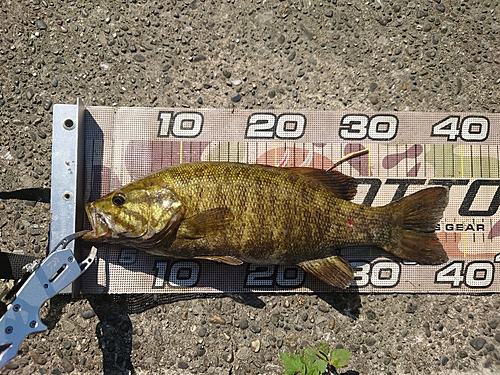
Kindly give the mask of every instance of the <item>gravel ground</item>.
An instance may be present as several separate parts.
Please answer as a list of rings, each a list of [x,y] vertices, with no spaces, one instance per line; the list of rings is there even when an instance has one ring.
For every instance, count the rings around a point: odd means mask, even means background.
[[[500,30],[498,1],[435,0],[431,1],[367,0],[280,1],[206,0],[168,1],[118,0],[98,1],[4,0],[0,1],[0,191],[50,186],[52,104],[75,103],[78,96],[88,105],[241,108],[263,108],[444,111],[498,112],[500,108]],[[160,296],[86,296],[76,299],[65,296],[54,297],[42,311],[50,330],[25,339],[18,356],[5,367],[1,374],[103,373],[108,374],[281,374],[282,370],[279,351],[297,352],[306,345],[324,341],[347,348],[353,353],[345,374],[469,374],[500,373],[500,295],[360,295],[348,293],[321,295]],[[51,207],[42,203],[0,200],[0,251],[42,255],[46,251]]]

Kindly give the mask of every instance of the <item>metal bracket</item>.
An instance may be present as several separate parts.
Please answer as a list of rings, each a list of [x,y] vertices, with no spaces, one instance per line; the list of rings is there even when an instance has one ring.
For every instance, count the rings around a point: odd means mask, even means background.
[[[53,108],[52,168],[51,175],[51,210],[52,218],[50,229],[49,249],[53,249],[62,238],[81,229],[83,220],[83,177],[84,170],[83,162],[84,140],[84,104],[77,98],[77,105],[56,104]],[[76,296],[80,291],[79,279],[70,286],[64,289],[61,293],[71,293]],[[81,260],[81,248],[76,240],[74,251],[77,260]]]

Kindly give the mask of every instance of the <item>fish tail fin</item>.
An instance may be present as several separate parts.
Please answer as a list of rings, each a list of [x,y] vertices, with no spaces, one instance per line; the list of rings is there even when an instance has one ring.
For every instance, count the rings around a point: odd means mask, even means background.
[[[435,232],[436,226],[439,222],[448,203],[448,189],[444,187],[431,187],[418,192],[389,204],[384,208],[390,211],[390,215],[394,218],[394,226],[392,238],[383,247],[384,250],[402,259],[413,261],[423,264],[440,264],[447,261],[448,257]]]

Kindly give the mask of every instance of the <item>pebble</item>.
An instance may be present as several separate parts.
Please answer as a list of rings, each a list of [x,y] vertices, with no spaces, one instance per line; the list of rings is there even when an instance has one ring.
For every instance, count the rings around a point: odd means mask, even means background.
[[[254,352],[256,353],[260,351],[261,343],[259,339],[256,340],[251,342],[251,347],[253,351]]]
[[[226,321],[221,317],[217,315],[215,315],[210,319],[210,323],[224,325],[222,324],[226,324]]]
[[[205,327],[200,327],[197,331],[198,336],[203,337],[205,337],[207,334],[207,328]]]
[[[37,27],[41,30],[46,30],[47,28],[47,24],[43,21],[42,20],[38,20],[37,23]]]
[[[51,83],[53,87],[57,87],[58,85],[58,79],[56,78],[54,78]]]
[[[234,102],[239,102],[241,100],[242,96],[240,93],[237,93],[232,96],[231,97],[231,101]]]
[[[197,62],[199,62],[207,60],[206,56],[205,56],[201,54],[199,54],[194,57],[192,61],[196,63]]]
[[[202,346],[200,346],[197,348],[196,355],[199,357],[203,356],[206,352],[206,349]]]
[[[5,364],[5,368],[8,369],[14,370],[19,368],[19,364],[15,361],[10,361]]]
[[[31,353],[31,356],[34,361],[35,362],[40,365],[42,365],[46,364],[47,360],[45,356],[42,355],[35,350]]]
[[[379,100],[379,98],[377,94],[374,94],[370,96],[370,100],[371,104],[375,105],[378,104]]]
[[[48,111],[52,107],[53,101],[50,99],[46,99],[43,104],[43,108]]]
[[[67,358],[63,358],[61,364],[66,373],[70,373],[74,370],[74,366]]]
[[[145,62],[146,60],[146,58],[141,54],[135,54],[134,56],[133,54],[133,59],[138,62]]]
[[[95,313],[93,309],[86,309],[81,312],[81,316],[85,319],[89,319],[95,316]]]
[[[249,323],[247,319],[245,318],[244,318],[240,321],[239,326],[242,330],[243,328],[243,330],[248,328],[249,327]]]
[[[179,361],[177,365],[179,367],[177,368],[184,369],[188,369],[189,367],[188,363],[184,361]]]
[[[325,305],[319,305],[318,308],[318,310],[324,313],[328,313],[330,311],[330,307]]]
[[[260,333],[261,331],[261,327],[260,327],[256,325],[252,325],[251,324],[250,329],[253,333]]]
[[[376,341],[373,337],[369,337],[365,339],[365,343],[367,346],[371,346],[375,344],[376,342]]]
[[[488,324],[492,329],[496,329],[496,328],[498,325],[498,320],[496,319],[492,319],[494,320],[490,320],[488,323]]]
[[[485,344],[486,342],[486,340],[485,339],[481,337],[477,337],[470,340],[470,345],[477,351],[481,350]]]

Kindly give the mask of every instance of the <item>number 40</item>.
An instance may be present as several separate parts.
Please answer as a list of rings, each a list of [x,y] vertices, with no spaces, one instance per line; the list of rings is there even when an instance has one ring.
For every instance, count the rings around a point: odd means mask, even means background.
[[[459,138],[465,141],[473,141],[477,142],[486,140],[488,138],[490,125],[488,118],[477,116],[473,116],[465,117],[460,123],[460,116],[450,116],[433,125],[431,135],[432,136],[446,137],[448,141],[455,141]]]

